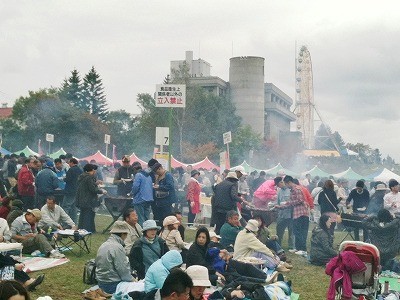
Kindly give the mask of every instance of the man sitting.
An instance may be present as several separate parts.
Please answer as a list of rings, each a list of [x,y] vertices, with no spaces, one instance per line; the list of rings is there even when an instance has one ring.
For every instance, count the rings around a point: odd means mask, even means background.
[[[116,221],[110,231],[111,234],[107,241],[105,242],[99,247],[96,258],[96,277],[100,288],[107,293],[115,293],[117,286],[120,282],[130,282],[134,280],[133,276],[131,274],[129,263],[124,248],[124,241],[129,233],[128,225],[123,221]]]
[[[192,300],[202,300],[204,295],[203,295],[206,288],[211,286],[211,283],[209,279],[208,269],[206,267],[198,265],[194,265],[187,268],[186,272],[190,277],[192,279],[193,285],[190,289],[189,299]]]
[[[8,224],[6,220],[2,218],[0,218],[0,242],[10,242],[11,238],[11,233]]]
[[[14,241],[22,243],[23,247],[22,253],[29,254],[37,250],[52,258],[63,258],[66,256],[57,250],[54,250],[50,244],[47,239],[42,233],[38,233],[37,227],[37,223],[41,218],[41,211],[38,209],[29,209],[26,213],[19,217],[15,219],[11,225],[11,230],[12,238]]]
[[[220,230],[220,234],[221,238],[220,242],[225,248],[229,247],[228,251],[232,252],[236,237],[239,232],[244,228],[240,226],[240,225],[238,212],[237,212],[233,210],[227,212],[227,214],[226,219],[227,217],[226,223],[224,223]]]
[[[125,251],[127,255],[129,255],[132,247],[135,242],[143,235],[142,232],[142,228],[138,223],[138,216],[135,210],[131,208],[129,208],[124,212],[123,217],[123,218],[127,225],[129,230],[128,235],[124,242],[125,244]]]
[[[41,208],[41,213],[42,217],[37,226],[42,229],[46,232],[49,232],[49,227],[53,231],[66,229],[66,228],[75,230],[78,228],[69,216],[60,206],[56,204],[55,197],[53,196],[47,196],[46,204]]]

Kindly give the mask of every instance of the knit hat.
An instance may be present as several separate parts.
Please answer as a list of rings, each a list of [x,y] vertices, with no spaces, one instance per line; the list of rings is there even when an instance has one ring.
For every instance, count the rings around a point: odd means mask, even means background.
[[[113,225],[110,231],[110,233],[129,233],[129,229],[127,223],[124,221],[116,221]]]
[[[191,177],[193,177],[197,174],[201,175],[200,174],[200,172],[199,171],[194,169],[194,170],[191,171]]]
[[[245,228],[250,231],[253,232],[257,232],[259,228],[258,229],[259,224],[257,220],[253,219],[252,219],[250,220],[249,220]]]
[[[189,275],[193,282],[193,286],[207,287],[211,286],[211,283],[209,279],[209,275],[208,270],[206,267],[198,265],[192,265],[186,269],[186,273]]]
[[[41,210],[37,209],[28,209],[27,212],[30,213],[35,216],[36,220],[36,221],[40,221],[42,217]]]
[[[145,220],[147,221],[143,222],[142,232],[145,232],[146,230],[155,229],[159,230],[160,228],[161,227],[157,226],[156,222],[153,220]]]
[[[164,219],[163,224],[163,226],[173,225],[174,224],[178,224],[180,223],[178,219],[174,216],[168,216]]]

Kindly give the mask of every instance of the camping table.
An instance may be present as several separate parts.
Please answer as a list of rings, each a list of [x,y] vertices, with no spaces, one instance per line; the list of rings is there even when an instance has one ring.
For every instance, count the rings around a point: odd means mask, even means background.
[[[111,215],[113,219],[113,220],[102,233],[104,234],[114,223],[116,221],[121,217],[126,209],[129,208],[132,202],[132,198],[129,198],[121,196],[109,196],[104,198],[104,203],[107,209]]]
[[[81,256],[83,252],[84,253],[90,254],[91,242],[91,237],[92,233],[85,230],[78,230],[79,234],[79,238],[74,237],[74,230],[70,229],[65,230],[60,230],[55,232],[62,239],[57,240],[56,243],[58,248],[64,247],[77,256]],[[78,251],[74,250],[73,247],[77,247]]]

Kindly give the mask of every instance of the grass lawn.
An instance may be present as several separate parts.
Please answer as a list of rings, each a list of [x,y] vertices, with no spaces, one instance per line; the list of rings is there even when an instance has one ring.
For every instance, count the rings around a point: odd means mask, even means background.
[[[45,270],[31,273],[32,278],[42,273],[46,274],[46,278],[36,291],[31,293],[32,299],[36,299],[37,297],[47,295],[52,297],[52,299],[69,300],[81,299],[82,295],[81,292],[90,287],[82,282],[83,267],[85,262],[91,258],[95,258],[98,247],[108,238],[109,234],[96,233],[92,235],[91,246],[91,253],[78,257],[68,252],[65,253],[70,260],[70,262],[55,268]],[[287,275],[287,279],[292,281],[293,290],[300,295],[300,299],[307,300],[319,300],[326,299],[326,292],[329,285],[329,278],[324,272],[324,268],[310,265],[305,259],[294,254],[288,253],[288,257],[291,259],[294,266],[293,270]],[[96,227],[99,233],[111,222],[111,217],[103,216],[96,216]],[[185,234],[186,241],[192,241],[196,231],[192,230],[187,230]],[[337,244],[345,234],[341,232],[335,232],[335,243]],[[271,233],[275,233],[275,223],[270,226]],[[285,241],[282,247],[287,248]],[[314,225],[314,223],[310,227],[310,233]]]

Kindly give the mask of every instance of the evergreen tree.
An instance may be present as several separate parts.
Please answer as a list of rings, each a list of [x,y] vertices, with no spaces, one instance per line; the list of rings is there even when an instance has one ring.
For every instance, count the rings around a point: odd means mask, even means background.
[[[93,66],[87,75],[83,78],[83,106],[85,110],[87,109],[93,115],[97,116],[98,119],[105,121],[108,113],[108,110],[106,98],[104,91],[103,85],[99,75]]]
[[[88,107],[85,107],[83,102],[82,95],[82,84],[81,79],[79,75],[79,72],[75,69],[71,72],[71,76],[67,79],[65,79],[61,88],[59,94],[60,99],[64,99],[70,102],[72,106],[83,110],[88,111]]]

